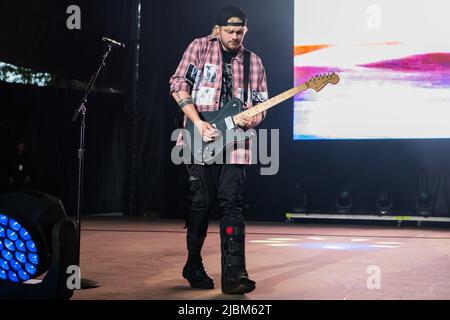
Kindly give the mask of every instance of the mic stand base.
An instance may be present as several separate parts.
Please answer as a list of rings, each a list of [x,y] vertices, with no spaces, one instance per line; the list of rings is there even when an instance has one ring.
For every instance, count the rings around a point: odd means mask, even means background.
[[[81,278],[80,288],[79,290],[89,289],[96,288],[100,286],[100,283],[89,279]]]

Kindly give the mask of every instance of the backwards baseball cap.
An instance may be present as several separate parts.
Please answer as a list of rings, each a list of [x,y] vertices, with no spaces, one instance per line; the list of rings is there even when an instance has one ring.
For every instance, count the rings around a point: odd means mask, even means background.
[[[231,5],[222,9],[219,13],[217,17],[217,25],[222,26],[246,26],[247,22],[247,16],[245,12],[241,8],[236,6]]]

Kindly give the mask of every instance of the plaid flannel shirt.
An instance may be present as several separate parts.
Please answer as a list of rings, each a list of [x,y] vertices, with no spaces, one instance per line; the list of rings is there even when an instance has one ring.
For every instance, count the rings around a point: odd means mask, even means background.
[[[181,91],[190,92],[197,110],[200,112],[218,110],[220,103],[222,80],[222,52],[221,43],[215,35],[196,39],[188,46],[176,71],[170,80],[170,93]],[[250,60],[249,91],[247,105],[243,108],[250,108],[268,99],[267,84],[265,70],[260,58],[251,51]],[[244,75],[244,49],[241,45],[236,56],[232,59],[233,89],[233,97],[236,97],[243,101]],[[235,164],[252,164],[251,141],[243,147],[235,147],[230,154],[230,163]],[[183,144],[181,133],[177,141],[177,145]],[[262,112],[258,124],[264,119],[266,112]]]

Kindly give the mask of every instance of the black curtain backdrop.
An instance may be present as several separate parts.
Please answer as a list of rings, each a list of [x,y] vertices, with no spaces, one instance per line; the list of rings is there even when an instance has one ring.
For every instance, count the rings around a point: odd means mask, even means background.
[[[170,151],[174,144],[170,139],[178,109],[169,94],[168,81],[177,66],[186,47],[193,39],[210,33],[217,11],[231,2],[225,1],[188,0],[154,1],[142,0],[140,63],[137,114],[130,114],[131,107],[129,99],[131,50],[114,50],[107,66],[99,80],[99,84],[125,90],[124,94],[94,94],[89,102],[86,165],[86,214],[123,211],[130,195],[123,190],[131,178],[126,175],[132,156],[126,144],[134,133],[137,140],[135,187],[138,216],[157,212],[167,218],[183,218],[186,211],[186,168],[171,164]],[[345,185],[353,192],[354,212],[374,212],[377,191],[387,190],[394,193],[394,212],[412,213],[415,192],[426,189],[436,195],[436,213],[448,215],[450,202],[450,140],[336,141],[292,141],[292,99],[270,110],[261,128],[280,130],[280,170],[276,176],[259,176],[259,166],[248,167],[246,190],[248,209],[247,220],[282,220],[292,206],[295,181],[301,182],[310,196],[312,211],[335,211],[335,193]],[[4,44],[0,48],[0,60],[54,74],[60,77],[87,81],[99,61],[103,48],[100,38],[105,35],[131,45],[134,5],[132,0],[54,1],[3,1],[0,5],[0,36]],[[15,141],[22,135],[30,145],[37,164],[36,187],[62,197],[66,206],[73,207],[75,198],[76,150],[78,143],[78,128],[67,122],[82,92],[52,88],[42,88],[2,83],[0,87],[0,105],[3,111],[0,126],[2,153],[10,152]],[[293,0],[271,1],[243,0],[234,2],[246,10],[249,17],[249,31],[244,44],[261,57],[266,67],[270,96],[291,88],[293,81]],[[82,11],[82,31],[69,31],[66,27],[66,7],[77,3]],[[137,116],[137,128],[129,128],[130,119]],[[0,178],[5,186],[4,164],[1,163]]]
[[[46,88],[0,83],[0,102],[2,107],[3,133],[2,137],[3,179],[2,184],[5,191],[7,178],[5,175],[7,160],[12,153],[16,143],[23,140],[29,147],[29,152],[34,163],[33,188],[58,196],[62,199],[68,214],[75,215],[77,176],[77,154],[79,139],[79,125],[69,122],[74,108],[80,98],[80,93],[64,89]],[[93,93],[90,98],[86,123],[85,202],[85,212],[90,213],[116,212],[121,211],[124,161],[123,154],[124,145],[123,108],[123,96]]]
[[[104,36],[128,43],[132,16],[128,1],[107,0],[85,1],[16,1],[6,0],[0,2],[0,38],[2,42],[0,49],[0,61],[52,74],[56,79],[77,80],[87,83],[99,64],[105,47],[100,38]],[[0,119],[2,156],[0,175],[0,185],[3,191],[7,189],[6,166],[17,142],[22,140],[27,144],[35,166],[33,181],[33,188],[61,197],[68,213],[75,215],[79,137],[79,123],[74,124],[69,121],[84,92],[78,90],[0,83],[0,103],[2,114]],[[125,126],[123,120],[126,114],[126,95],[98,93],[94,91],[88,99],[87,105],[84,210],[86,214],[123,211],[123,186],[125,162]],[[116,88],[125,92],[127,88],[128,52],[114,49],[109,56],[105,67],[97,80],[96,86]],[[69,30],[66,26],[66,21],[69,16],[66,12],[68,5],[78,5],[81,10],[81,30]]]
[[[88,82],[89,78],[98,65],[104,48],[101,38],[106,36],[120,41],[129,42],[130,29],[133,16],[131,9],[132,1],[120,0],[97,0],[93,1],[85,0],[51,0],[29,1],[1,0],[0,5],[0,35],[3,42],[0,51],[0,61],[11,63],[19,66],[31,68],[37,71],[48,72],[58,77]],[[126,90],[126,72],[128,65],[124,64],[124,52],[117,50],[113,50],[108,59],[108,65],[114,66],[104,70],[98,80],[98,85],[111,87]],[[71,14],[66,14],[67,8],[72,5],[78,5],[81,10],[81,30],[69,30],[65,24]]]

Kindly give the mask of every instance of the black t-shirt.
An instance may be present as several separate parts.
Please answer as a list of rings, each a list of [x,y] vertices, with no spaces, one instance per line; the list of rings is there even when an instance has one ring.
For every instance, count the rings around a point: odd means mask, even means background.
[[[32,171],[30,158],[29,158],[27,154],[16,154],[11,160],[9,170],[9,175],[14,178],[17,182],[24,182],[27,176],[30,176]]]
[[[220,98],[220,108],[224,107],[228,101],[230,101],[233,97],[233,84],[232,63],[232,59],[238,54],[235,52],[228,52],[222,49],[223,64],[222,75],[221,100]]]

